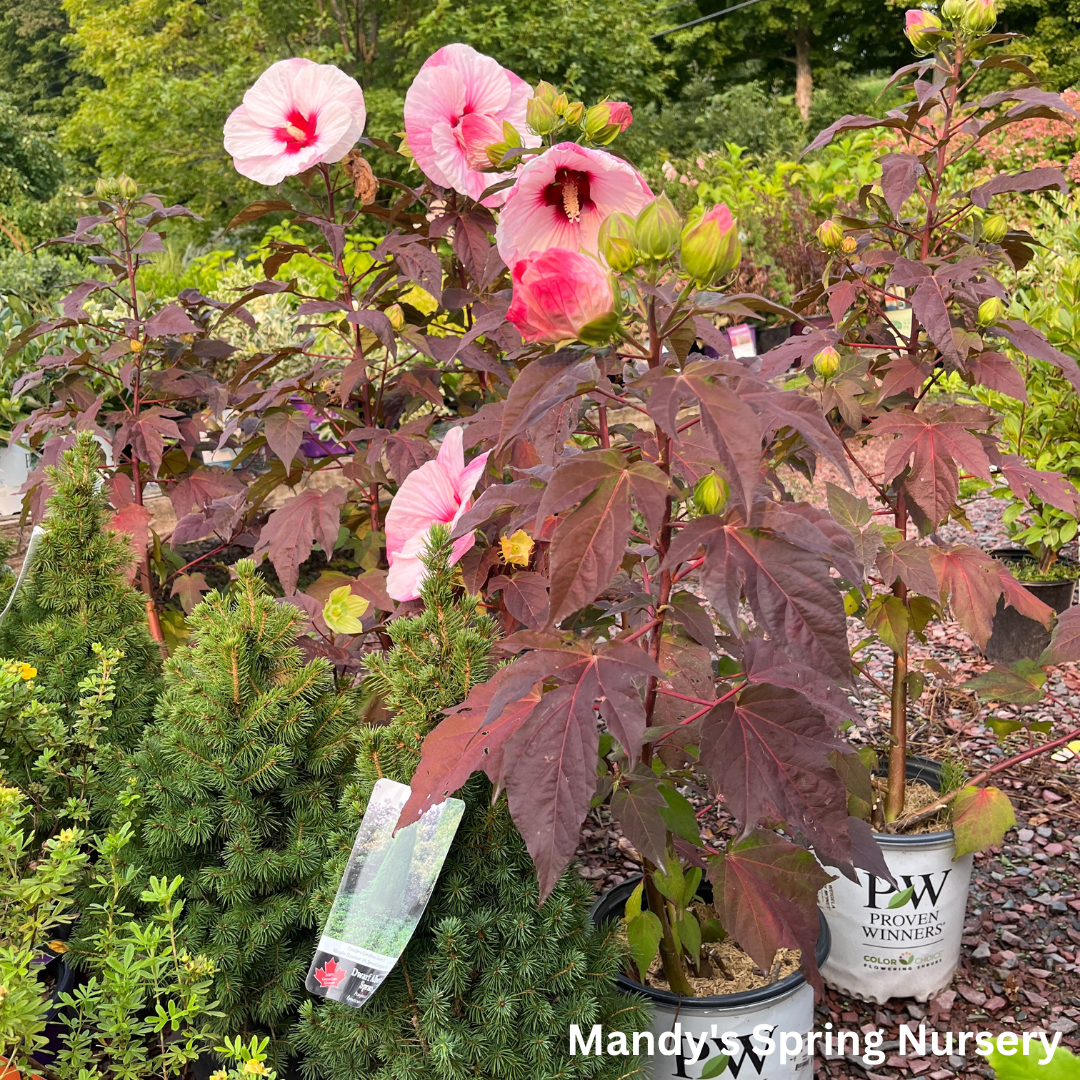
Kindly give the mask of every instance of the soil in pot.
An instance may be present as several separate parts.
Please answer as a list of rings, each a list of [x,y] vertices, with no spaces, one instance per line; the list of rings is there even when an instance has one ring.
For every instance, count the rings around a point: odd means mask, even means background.
[[[814,991],[797,968],[787,975],[756,977],[757,988],[702,997],[682,998],[657,985],[644,985],[621,974],[616,980],[621,991],[637,993],[648,1001],[653,1013],[652,1035],[655,1053],[647,1053],[644,1041],[640,1053],[651,1062],[652,1080],[697,1080],[710,1061],[727,1052],[732,1058],[724,1075],[739,1076],[744,1069],[749,1076],[786,1080],[812,1075],[812,1055],[806,1051],[793,1055],[781,1065],[779,1053],[762,1054],[762,1043],[753,1033],[763,1025],[777,1038],[780,1032],[808,1032],[814,1025]],[[627,900],[641,878],[637,877],[614,887],[597,900],[592,912],[593,923],[603,923],[621,917]],[[828,926],[823,918],[816,956],[819,967],[829,954],[830,941]],[[754,968],[753,962],[740,953],[749,967]],[[700,890],[709,899],[707,883]]]
[[[948,986],[958,963],[973,860],[971,853],[954,861],[955,843],[951,829],[911,834],[874,834],[897,885],[859,870],[856,883],[840,876],[819,893],[819,905],[830,925],[834,947],[821,972],[828,985],[855,998],[882,1003],[893,997],[926,1001]],[[941,789],[941,765],[928,759],[912,758],[907,763],[907,780],[923,781],[933,792]],[[888,905],[910,888],[910,896],[894,908]]]
[[[1006,606],[1003,597],[998,600],[992,626],[992,633],[985,650],[986,659],[999,663],[1010,663],[1023,659],[1037,660],[1049,643],[1052,634],[1039,623],[1022,615],[1012,607]],[[1080,566],[1067,557],[1060,557],[1057,563],[1055,576],[1048,580],[1023,580],[1033,575],[1025,572],[1034,562],[1027,550],[1022,548],[1001,548],[990,551],[991,556],[1005,562],[1028,591],[1060,614],[1072,605]]]

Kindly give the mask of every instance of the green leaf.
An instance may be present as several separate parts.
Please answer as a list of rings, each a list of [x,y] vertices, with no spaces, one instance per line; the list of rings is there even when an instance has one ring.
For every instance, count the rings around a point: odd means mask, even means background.
[[[695,915],[689,912],[677,919],[677,926],[679,938],[686,951],[696,964],[701,951],[702,941],[701,927]]]
[[[648,970],[657,954],[663,934],[662,926],[658,917],[650,911],[644,911],[627,923],[627,935],[631,956],[639,972],[641,982],[644,983]]]
[[[997,666],[985,673],[962,684],[964,688],[976,691],[980,696],[991,700],[1022,704],[1034,704],[1042,699],[1046,678],[1046,674],[1042,667],[1030,660],[1022,660],[1005,667]]]
[[[721,1075],[726,1069],[728,1065],[729,1059],[728,1055],[722,1054],[708,1060],[704,1066],[700,1076],[702,1080],[710,1080]]]
[[[1028,1054],[1017,1053],[1010,1056],[1002,1055],[996,1048],[987,1059],[995,1071],[999,1080],[1077,1080],[1080,1076],[1080,1059],[1065,1047],[1058,1045],[1051,1060],[1045,1064],[1040,1064],[1046,1053],[1040,1039],[1032,1043]]]
[[[700,845],[701,841],[697,819],[693,807],[686,798],[669,785],[664,784],[658,789],[668,806],[659,808],[659,813],[669,830],[675,835],[693,844]]]
[[[887,905],[889,909],[897,909],[904,906],[911,900],[914,890],[913,886],[908,888],[900,892],[894,894],[890,899]]]
[[[678,860],[669,856],[667,860],[665,869],[658,869],[653,872],[653,880],[661,894],[674,904],[681,905],[685,884],[683,872]]]
[[[986,723],[1000,740],[1003,740],[1015,732],[1024,728],[1024,725],[1018,721],[998,718],[994,717],[988,717]]]
[[[641,880],[631,894],[626,903],[624,911],[624,919],[628,922],[640,915],[642,910],[642,900],[644,880]]]
[[[889,595],[876,597],[869,606],[864,620],[868,628],[878,635],[882,642],[895,652],[899,653],[903,651],[910,625],[909,613],[900,597]]]
[[[963,789],[953,800],[953,829],[955,836],[957,858],[968,853],[983,850],[1000,843],[1008,829],[1016,824],[1014,809],[1008,797],[999,789],[993,787],[977,788],[969,786]]]
[[[696,894],[704,872],[699,867],[692,867],[687,873],[685,879],[682,906],[687,909],[691,904]]]
[[[857,532],[872,521],[872,514],[866,497],[858,498],[830,482],[826,482],[826,488],[829,511],[835,521],[846,529]]]

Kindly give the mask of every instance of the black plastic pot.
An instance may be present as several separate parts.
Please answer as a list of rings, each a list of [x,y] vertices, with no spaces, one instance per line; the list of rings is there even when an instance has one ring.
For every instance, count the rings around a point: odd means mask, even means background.
[[[50,996],[50,1008],[46,1014],[44,1034],[47,1040],[46,1044],[34,1053],[34,1061],[43,1066],[50,1066],[64,1047],[60,1037],[68,1031],[67,1026],[60,1017],[67,1007],[60,1000],[60,993],[70,993],[76,986],[78,975],[68,964],[63,956],[56,956],[49,961],[43,970],[47,970],[55,980]]]
[[[792,332],[792,324],[787,323],[758,328],[756,333],[757,353],[761,355],[788,340]]]
[[[684,998],[671,992],[644,986],[622,974],[616,979],[622,991],[641,994],[651,1001],[684,1009],[730,1009],[762,1003],[785,995],[805,982],[802,973],[798,971],[772,984],[752,991],[699,998]],[[607,891],[595,902],[591,911],[592,923],[598,925],[621,918],[630,895],[642,879],[642,875],[636,875]],[[820,932],[815,955],[819,966],[825,962],[831,946],[831,938],[827,922],[819,912]],[[712,899],[712,890],[709,882],[703,882],[697,892],[708,904]],[[646,899],[643,894],[642,905],[647,906]]]
[[[1023,659],[1037,660],[1049,643],[1051,635],[1041,624],[1020,614],[1016,609],[1006,606],[1003,597],[998,600],[992,626],[992,633],[984,651],[986,658],[997,663],[1010,663]],[[1074,580],[1039,582],[1022,582],[1024,588],[1060,615],[1073,604],[1076,584]],[[990,552],[992,557],[1008,564],[1030,558],[1028,551],[1022,548],[998,548]],[[1075,565],[1073,560],[1061,555],[1059,562]],[[1080,577],[1080,566],[1076,570]]]

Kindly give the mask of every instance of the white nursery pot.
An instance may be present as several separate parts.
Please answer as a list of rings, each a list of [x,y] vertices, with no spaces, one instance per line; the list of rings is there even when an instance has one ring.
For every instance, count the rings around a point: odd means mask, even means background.
[[[857,885],[841,875],[819,892],[819,906],[829,924],[833,946],[827,961],[821,965],[822,976],[830,987],[856,998],[881,1004],[892,998],[911,998],[924,1003],[949,985],[959,961],[968,893],[973,864],[972,853],[955,860],[954,833],[950,830],[922,835],[874,834],[900,891],[913,887],[913,897],[902,907],[889,910],[889,899],[898,891],[888,882],[859,869]],[[907,762],[907,779],[922,779],[937,789],[940,785],[940,767],[929,759],[913,758]]]
[[[645,987],[621,974],[617,979],[619,990],[646,998],[653,1015],[652,1031],[656,1053],[641,1055],[652,1063],[652,1080],[697,1080],[710,1059],[728,1052],[723,1043],[724,1034],[733,1033],[738,1047],[722,1077],[737,1080],[812,1080],[814,1073],[813,1055],[802,1049],[781,1063],[780,1032],[802,1033],[802,1044],[806,1047],[806,1034],[814,1029],[814,991],[799,971],[759,990],[701,998],[682,998],[668,991]],[[592,918],[597,924],[621,917],[628,898],[641,880],[639,875],[609,890],[593,905]],[[822,919],[816,955],[819,968],[829,954],[830,938],[828,924]],[[763,1035],[777,1043],[772,1053],[764,1054]],[[672,1054],[660,1053],[660,1046],[677,1051]],[[704,895],[710,890],[706,883],[700,891]],[[701,1050],[702,1035],[709,1037]]]

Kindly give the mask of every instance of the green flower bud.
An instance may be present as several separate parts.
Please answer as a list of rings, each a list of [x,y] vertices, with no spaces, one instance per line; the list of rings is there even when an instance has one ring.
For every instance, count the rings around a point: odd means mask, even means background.
[[[693,495],[695,508],[702,514],[715,514],[721,512],[727,504],[730,494],[730,487],[724,478],[715,473],[710,473],[701,478],[695,486]]]
[[[679,238],[682,223],[678,213],[668,196],[664,194],[647,204],[637,217],[635,228],[635,247],[639,253],[649,259],[662,260],[671,254]]]
[[[546,135],[558,127],[560,122],[559,117],[551,103],[537,95],[527,101],[526,110],[526,118],[529,126],[536,134]]]
[[[589,108],[582,126],[586,136],[593,143],[599,145],[608,145],[632,123],[632,110],[626,102],[602,102]]]
[[[135,197],[138,192],[138,185],[134,180],[125,174],[121,174],[117,179],[120,195],[125,198],[130,199]]]
[[[692,220],[682,231],[681,238],[680,260],[684,270],[690,278],[705,286],[730,273],[738,266],[741,258],[741,250],[736,225],[726,204],[719,204],[696,220]]]
[[[977,316],[979,326],[984,328],[992,325],[1001,320],[1005,313],[1005,306],[1003,301],[996,296],[992,296],[982,302],[979,307]]]
[[[620,212],[613,212],[602,222],[598,234],[598,251],[611,270],[620,273],[630,270],[641,261],[634,246],[635,222],[631,216]]]
[[[569,104],[567,93],[559,93],[551,104],[553,109],[560,117],[563,116]]]
[[[984,218],[981,224],[981,239],[987,243],[996,244],[1000,243],[1008,231],[1008,222],[1004,215],[996,213]]]
[[[815,355],[813,365],[816,372],[823,380],[829,380],[838,373],[840,365],[840,354],[831,346],[826,346]]]
[[[586,111],[583,102],[578,101],[570,103],[564,111],[564,118],[567,124],[574,125],[580,124]]]
[[[967,7],[967,0],[944,0],[940,10],[941,17],[950,25],[958,25]]]
[[[816,233],[818,240],[827,251],[837,251],[842,248],[844,237],[844,232],[841,226],[831,220],[826,220],[819,227]]]
[[[535,88],[534,96],[542,100],[549,105],[553,105],[558,95],[557,91],[553,85],[545,81],[540,81]]]
[[[990,32],[993,28],[997,19],[996,7],[994,0],[967,0],[966,6],[960,21],[961,28],[965,34],[972,36],[981,36]]]
[[[941,20],[934,14],[920,9],[911,9],[906,12],[905,33],[917,53],[929,53],[935,50],[943,33]]]
[[[96,197],[103,200],[117,197],[120,193],[120,185],[119,180],[115,177],[101,177],[96,181],[94,192]]]
[[[614,311],[579,328],[577,335],[579,341],[589,345],[605,345],[619,330],[620,322],[618,313]]]

